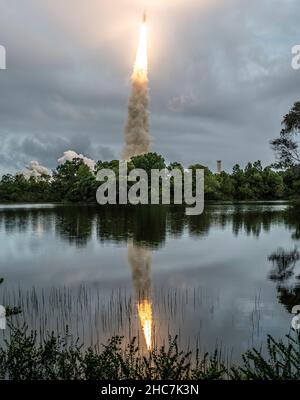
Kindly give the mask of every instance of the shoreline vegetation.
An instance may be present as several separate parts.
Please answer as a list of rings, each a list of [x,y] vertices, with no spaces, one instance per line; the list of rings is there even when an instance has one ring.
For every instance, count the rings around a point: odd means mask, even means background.
[[[212,354],[207,353],[200,357],[200,349],[182,350],[178,348],[177,337],[169,339],[168,344],[146,352],[139,349],[135,338],[128,344],[123,346],[124,337],[113,336],[103,347],[101,352],[91,347],[84,351],[77,340],[70,341],[67,335],[63,337],[56,336],[52,332],[42,343],[38,342],[36,332],[27,330],[25,326],[19,328],[9,325],[10,333],[10,340],[6,340],[0,348],[0,379],[13,380],[147,380],[281,380],[293,380],[300,379],[300,334],[294,331],[286,336],[285,340],[275,340],[272,336],[267,336],[266,347],[266,356],[262,355],[262,351],[254,348],[250,349],[242,355],[242,363],[238,365],[225,365],[218,349]]]
[[[115,172],[118,184],[119,160],[103,161],[98,161],[93,171],[86,165],[82,159],[77,158],[58,166],[51,176],[45,176],[25,178],[22,174],[13,175],[7,174],[2,176],[0,183],[0,203],[51,203],[66,204],[70,203],[83,204],[96,204],[96,191],[100,184],[96,179],[97,172],[103,169],[110,169]],[[299,199],[300,185],[300,165],[292,166],[285,170],[275,171],[272,166],[263,167],[260,161],[247,164],[243,169],[238,165],[234,166],[231,174],[223,171],[219,174],[215,174],[206,167],[199,164],[190,165],[189,169],[193,170],[193,187],[195,187],[196,169],[204,169],[205,179],[205,201],[249,201],[294,200]],[[150,177],[152,169],[166,169],[170,170],[179,169],[182,173],[185,169],[180,163],[174,162],[167,165],[163,157],[155,153],[149,153],[144,155],[133,157],[128,164],[128,173],[135,168],[145,170]],[[171,198],[172,202],[174,190],[174,181],[172,177],[170,181]],[[134,183],[128,182],[128,188]],[[149,178],[149,194],[151,188]]]

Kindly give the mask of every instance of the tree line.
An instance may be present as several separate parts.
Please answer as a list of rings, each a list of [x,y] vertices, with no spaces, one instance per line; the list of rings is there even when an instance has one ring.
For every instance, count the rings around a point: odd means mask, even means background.
[[[96,202],[96,191],[100,183],[96,179],[97,171],[104,168],[113,169],[118,177],[119,161],[115,160],[102,162],[98,161],[94,171],[90,170],[80,158],[72,161],[67,161],[62,165],[58,166],[51,177],[47,176],[26,178],[22,175],[3,175],[0,182],[0,202],[57,202],[92,203]],[[285,170],[276,171],[270,166],[263,168],[260,161],[248,164],[243,168],[238,165],[234,166],[231,173],[223,172],[216,174],[200,164],[189,165],[190,170],[204,169],[205,179],[205,200],[271,200],[296,198],[300,192],[300,166],[293,166]],[[134,157],[128,165],[128,171],[134,168],[141,168],[148,172],[153,168],[161,169],[165,168],[172,169],[177,168],[183,171],[183,166],[177,162],[166,165],[164,158],[156,153],[149,153],[141,156]],[[171,178],[171,192],[174,183]]]
[[[231,173],[223,172],[217,175],[201,164],[195,164],[187,167],[192,170],[205,169],[205,200],[270,200],[299,198],[300,188],[300,155],[299,148],[300,126],[300,102],[296,102],[290,111],[283,119],[282,123],[283,127],[278,138],[271,141],[271,145],[276,155],[276,162],[264,168],[259,160],[242,167],[236,164]],[[21,174],[14,175],[8,174],[2,176],[0,183],[0,202],[53,202],[96,203],[96,190],[100,184],[96,179],[97,172],[102,169],[112,169],[118,178],[119,168],[119,160],[105,161],[98,161],[93,172],[81,159],[78,158],[58,166],[51,176],[32,177],[28,180]],[[134,168],[144,169],[151,176],[151,169],[179,169],[183,172],[184,168],[179,162],[173,162],[167,165],[163,157],[155,152],[133,157],[128,164],[128,173]],[[174,182],[171,178],[171,194]]]

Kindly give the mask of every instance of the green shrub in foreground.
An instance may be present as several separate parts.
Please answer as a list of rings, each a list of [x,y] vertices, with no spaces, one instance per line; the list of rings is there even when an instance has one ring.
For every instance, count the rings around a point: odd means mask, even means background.
[[[155,348],[144,356],[139,350],[135,340],[126,346],[122,346],[123,337],[112,337],[99,353],[91,347],[84,351],[77,341],[69,343],[67,338],[56,337],[53,333],[41,344],[37,343],[37,335],[33,332],[29,333],[25,327],[21,328],[11,327],[11,337],[0,350],[0,378],[15,380],[46,380],[69,379],[74,380],[135,379],[139,380],[150,379],[206,380],[227,379],[261,379],[265,380],[300,379],[300,334],[294,337],[287,335],[287,342],[277,341],[270,336],[267,340],[267,357],[263,356],[261,352],[255,349],[247,351],[242,357],[242,365],[225,368],[221,362],[217,351],[210,357],[207,353],[202,359],[198,349],[193,352],[185,352],[178,349],[177,338],[170,340],[166,347]]]
[[[246,352],[243,356],[243,365],[237,368],[232,366],[231,371],[231,379],[245,379],[268,380],[296,380],[300,379],[300,333],[294,337],[291,335],[286,335],[287,341],[286,343],[281,340],[277,341],[271,336],[269,335],[267,339],[267,358],[263,357],[260,351],[253,349]]]
[[[177,344],[177,338],[170,340],[167,348],[163,346],[159,349],[154,349],[146,355],[141,354],[134,340],[124,348],[121,347],[123,338],[114,336],[103,348],[102,352],[98,353],[91,347],[84,352],[78,342],[67,343],[67,339],[57,337],[52,334],[42,344],[38,344],[36,333],[32,332],[28,333],[25,327],[20,329],[11,327],[11,337],[0,350],[0,379],[24,380],[83,379],[93,380],[118,379],[219,379],[225,375],[225,369],[218,361],[217,351],[212,357],[205,355],[201,361],[197,350],[194,355],[190,352],[179,351]]]

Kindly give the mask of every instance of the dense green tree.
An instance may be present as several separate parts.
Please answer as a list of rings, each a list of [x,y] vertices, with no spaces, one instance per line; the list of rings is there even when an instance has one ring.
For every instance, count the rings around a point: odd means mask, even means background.
[[[172,170],[179,169],[183,175],[184,171],[184,168],[181,163],[177,162],[173,162],[169,164],[167,168],[171,171]]]
[[[51,186],[49,177],[44,177],[25,179],[24,175],[18,174],[14,176],[10,175],[4,175],[0,182],[0,201],[27,202],[41,202],[48,201],[51,197]]]
[[[282,179],[283,179],[285,195],[288,197],[295,197],[299,198],[300,188],[300,165],[298,165],[292,167],[281,173]]]
[[[198,169],[203,169],[204,171],[204,185],[205,199],[208,200],[217,200],[221,197],[220,194],[220,183],[218,180],[217,176],[210,171],[209,168],[200,164],[194,164],[189,166],[189,167],[193,172],[193,190],[195,193],[195,186],[196,182],[195,178],[195,174],[194,172]]]
[[[219,183],[220,187],[219,189],[221,194],[221,198],[225,200],[232,200],[234,197],[235,189],[234,185],[234,181],[231,176],[227,173],[223,171],[220,175],[217,175],[217,179]]]
[[[95,172],[97,172],[102,169],[110,169],[114,171],[116,175],[117,176],[118,176],[119,170],[119,160],[105,161],[103,161],[99,160],[96,164],[95,168]]]
[[[53,197],[58,201],[83,202],[95,202],[95,198],[97,186],[96,177],[87,165],[85,165],[82,159],[77,158],[71,161],[67,161],[62,165],[58,166],[56,170],[53,174],[52,188],[53,192]]]
[[[264,199],[279,199],[283,197],[285,192],[284,182],[283,181],[283,177],[278,173],[274,171],[269,167],[268,167],[264,169],[262,176],[264,185],[263,186],[263,192],[262,194]]]
[[[146,171],[149,178],[151,175],[151,170],[154,169],[158,169],[160,170],[166,168],[166,166],[164,158],[160,155],[154,152],[155,153],[149,153],[142,155],[132,157],[131,161],[135,169],[142,169]]]
[[[276,166],[279,168],[287,168],[296,165],[300,163],[299,141],[300,135],[300,102],[296,102],[291,109],[288,114],[284,117],[282,122],[283,128],[280,133],[280,137],[275,139],[271,141],[271,145],[275,152],[277,157],[277,161]]]

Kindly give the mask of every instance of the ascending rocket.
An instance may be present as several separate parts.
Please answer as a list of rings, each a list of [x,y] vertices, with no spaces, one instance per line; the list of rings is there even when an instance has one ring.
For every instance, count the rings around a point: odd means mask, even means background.
[[[143,19],[143,23],[146,23],[147,18],[147,14],[146,10],[144,10]]]

